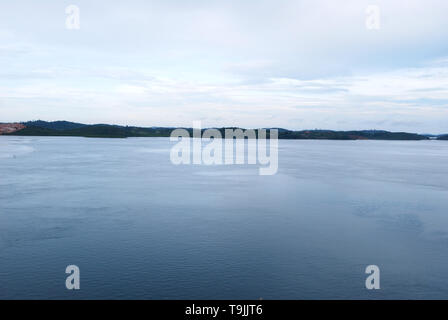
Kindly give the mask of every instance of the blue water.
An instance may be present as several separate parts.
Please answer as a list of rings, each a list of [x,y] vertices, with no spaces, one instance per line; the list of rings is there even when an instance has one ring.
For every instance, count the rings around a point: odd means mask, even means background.
[[[0,141],[0,299],[62,298],[129,299],[381,299],[448,298],[448,142],[441,141],[279,141],[279,172],[273,176],[259,176],[257,165],[209,166],[201,165],[172,165],[169,154],[172,143],[165,138],[94,139],[71,137],[2,137]],[[65,267],[72,264],[79,266],[81,273],[81,291],[70,291],[65,288]],[[381,271],[381,290],[366,290],[364,269],[371,264],[378,265]]]

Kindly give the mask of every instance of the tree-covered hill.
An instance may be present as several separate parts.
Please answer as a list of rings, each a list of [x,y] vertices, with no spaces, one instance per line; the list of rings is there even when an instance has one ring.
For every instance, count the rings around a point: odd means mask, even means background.
[[[39,120],[39,121],[24,122],[25,128],[8,134],[8,135],[31,136],[74,136],[91,137],[114,138],[139,137],[169,137],[171,133],[175,128],[151,127],[147,128],[142,127],[101,124],[89,125],[64,121],[47,122]],[[399,132],[392,132],[377,130],[345,131],[319,130],[309,130],[295,131],[284,129],[278,129],[278,139],[319,139],[342,140],[426,140],[430,137],[413,133]],[[224,138],[225,128],[218,128]],[[448,135],[439,137],[442,140],[448,140]],[[189,127],[188,131],[192,134],[192,129]]]

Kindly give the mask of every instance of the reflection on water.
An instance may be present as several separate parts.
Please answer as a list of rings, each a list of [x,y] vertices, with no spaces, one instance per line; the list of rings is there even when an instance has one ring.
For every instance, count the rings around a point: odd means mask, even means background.
[[[445,141],[279,141],[279,172],[273,176],[258,176],[258,166],[245,165],[217,166],[193,165],[175,166],[169,161],[170,141],[164,138],[92,139],[70,137],[4,137],[0,138],[0,298],[140,298],[157,299],[244,298],[248,299],[391,298],[448,298],[448,146]],[[65,290],[65,267],[72,263],[81,268],[81,290],[76,292]],[[369,291],[364,288],[365,266],[377,264],[381,270],[381,290]]]

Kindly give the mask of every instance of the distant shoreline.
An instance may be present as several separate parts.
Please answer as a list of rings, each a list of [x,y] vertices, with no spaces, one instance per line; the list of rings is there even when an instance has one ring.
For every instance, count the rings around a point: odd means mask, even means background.
[[[49,122],[40,120],[18,123],[6,123],[0,124],[0,135],[25,136],[70,136],[100,138],[117,138],[140,137],[170,137],[172,131],[178,128],[170,127],[146,127],[126,126],[103,124],[96,124],[90,125],[65,121],[59,121]],[[297,131],[279,128],[265,128],[268,129],[278,129],[278,139],[305,140],[415,140],[448,140],[448,134],[436,135],[427,135],[403,132],[393,132],[381,130],[361,130],[345,131],[323,130],[305,130]],[[243,128],[227,127],[225,128],[215,128],[222,133],[227,129],[237,129],[246,130]],[[193,128],[182,128],[192,132]]]

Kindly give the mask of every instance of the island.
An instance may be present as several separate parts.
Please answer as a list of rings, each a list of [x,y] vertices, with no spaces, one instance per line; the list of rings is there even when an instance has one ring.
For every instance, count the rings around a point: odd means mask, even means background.
[[[106,124],[87,124],[65,121],[53,121],[51,122],[39,120],[17,123],[4,123],[0,124],[0,135],[29,136],[73,136],[97,138],[116,138],[139,137],[169,137],[172,131],[176,129],[175,127],[146,127],[126,126]],[[330,130],[305,130],[297,131],[280,128],[265,128],[268,129],[278,129],[278,139],[316,139],[339,140],[428,140],[432,139],[443,140],[448,140],[448,134],[438,135],[426,135],[414,133],[400,132],[392,132],[381,130],[338,131]],[[237,129],[234,127],[227,128],[215,128],[224,133],[224,129]],[[191,132],[193,128],[183,128]]]

